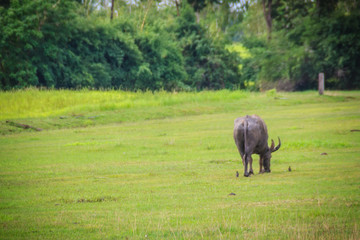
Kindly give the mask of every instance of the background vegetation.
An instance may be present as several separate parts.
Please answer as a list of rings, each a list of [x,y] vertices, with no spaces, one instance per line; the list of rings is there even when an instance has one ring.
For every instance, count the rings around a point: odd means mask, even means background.
[[[146,1],[104,0],[100,1],[78,0],[9,0],[0,2],[0,89],[26,88],[30,86],[67,89],[91,88],[102,89],[146,90],[177,90],[230,89],[247,88],[252,90],[274,88],[288,90],[315,89],[318,72],[324,72],[327,80],[326,87],[341,89],[355,89],[360,87],[359,60],[360,42],[359,2],[350,0],[315,1],[297,0],[288,1],[278,0],[261,0],[256,1],[236,0],[216,1],[210,0],[166,1],[152,0]]]
[[[15,109],[2,109],[1,118],[0,158],[0,239],[7,239],[359,239],[360,207],[359,175],[360,123],[360,93],[356,91],[340,92],[328,92],[322,97],[314,91],[290,93],[279,93],[272,91],[265,93],[255,93],[239,91],[203,91],[199,93],[142,92],[94,91],[50,91],[28,90],[0,92],[1,107],[9,100]],[[281,137],[282,148],[273,155],[270,174],[258,174],[257,156],[254,155],[254,169],[256,174],[249,178],[235,176],[244,169],[232,137],[233,120],[245,113],[257,113],[267,122],[270,138]],[[4,130],[5,119],[43,128],[41,132],[11,126]]]

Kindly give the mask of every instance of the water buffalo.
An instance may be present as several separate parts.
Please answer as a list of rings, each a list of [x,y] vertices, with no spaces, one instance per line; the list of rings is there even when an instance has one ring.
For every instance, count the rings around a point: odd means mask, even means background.
[[[275,147],[273,139],[270,147],[268,147],[268,134],[267,127],[265,123],[259,116],[255,115],[250,116],[246,115],[247,116],[235,119],[234,124],[234,137],[235,143],[241,156],[244,167],[244,176],[247,177],[251,174],[253,174],[252,161],[253,161],[251,155],[254,154],[258,154],[260,157],[259,164],[260,162],[260,169],[259,173],[267,172],[271,172],[270,165],[271,153],[276,151],[280,148],[281,144],[280,138],[278,138],[279,144]],[[250,170],[248,173],[248,163],[250,163]]]

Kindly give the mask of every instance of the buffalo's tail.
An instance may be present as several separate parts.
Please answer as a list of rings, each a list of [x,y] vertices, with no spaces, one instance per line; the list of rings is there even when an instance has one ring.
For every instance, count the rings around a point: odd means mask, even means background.
[[[247,146],[248,148],[247,142],[247,138],[248,122],[248,117],[250,116],[246,115],[244,122],[244,160],[248,159],[247,158]]]

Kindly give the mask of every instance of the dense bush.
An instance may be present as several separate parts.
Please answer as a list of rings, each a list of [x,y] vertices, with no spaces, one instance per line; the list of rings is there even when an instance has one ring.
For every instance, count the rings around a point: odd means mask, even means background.
[[[32,86],[43,86],[51,88],[67,88],[76,89],[84,87],[101,89],[114,88],[133,90],[159,90],[210,89],[231,88],[238,83],[239,75],[236,67],[238,64],[236,56],[230,54],[222,45],[214,43],[201,26],[195,23],[195,15],[190,8],[172,24],[166,24],[166,19],[152,17],[145,28],[139,28],[138,23],[128,16],[120,16],[111,21],[103,16],[102,12],[85,17],[79,1],[35,1],[12,1],[9,6],[0,8],[0,46],[1,50],[0,89],[22,88]]]
[[[313,18],[308,20],[306,32],[306,42],[311,48],[312,52],[310,56],[314,67],[318,72],[323,71],[328,80],[327,82],[329,88],[351,89],[360,88],[360,40],[360,12],[358,11],[351,14],[347,14],[342,12],[335,12],[331,14],[331,17]]]
[[[291,85],[293,90],[317,89],[317,79],[320,72],[325,72],[326,88],[335,89],[360,89],[360,83],[360,58],[360,19],[360,12],[356,5],[346,1],[318,1],[319,5],[309,1],[286,1],[280,0],[274,2],[272,7],[273,27],[270,40],[266,39],[264,35],[246,34],[241,41],[249,49],[252,57],[248,59],[243,59],[242,77],[244,81],[253,81],[260,89],[264,86],[285,86],[284,91]],[[255,18],[253,15],[246,18]],[[249,11],[250,15],[255,13]],[[256,14],[263,14],[258,11]]]
[[[183,51],[183,55],[186,63],[185,67],[189,77],[186,82],[190,87],[198,89],[211,89],[234,88],[240,84],[240,76],[238,67],[239,63],[238,55],[230,52],[224,48],[225,43],[221,42],[217,42],[206,35],[207,33],[201,25],[197,24],[195,20],[195,15],[190,8],[185,8],[181,16],[176,19],[175,28],[176,36]]]
[[[175,1],[114,1],[116,11],[111,21],[110,16],[109,1],[53,0],[14,0],[0,2],[0,89],[24,88],[29,86],[77,89],[81,88],[143,90],[187,90],[247,88],[253,90],[277,87],[286,90],[316,89],[318,72],[325,72],[326,87],[333,89],[360,89],[360,17],[359,5],[356,1],[338,0],[328,1],[324,0],[310,1],[301,0],[245,1]],[[245,49],[249,53],[246,57],[228,47],[237,45]],[[264,18],[270,5],[271,29]]]

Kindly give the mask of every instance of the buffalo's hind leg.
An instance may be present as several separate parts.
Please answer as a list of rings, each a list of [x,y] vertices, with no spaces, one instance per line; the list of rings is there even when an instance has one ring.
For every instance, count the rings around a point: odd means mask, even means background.
[[[252,166],[253,160],[251,156],[251,154],[249,158],[250,168],[249,175],[252,175],[250,174],[254,175],[253,169]]]
[[[245,165],[245,155],[241,154],[240,153],[243,165],[244,167]]]
[[[242,141],[238,141],[236,137],[235,138],[235,142],[241,157],[243,165],[245,170],[244,172],[244,176],[248,177],[247,169],[247,165],[248,161],[246,160],[246,156],[244,146],[244,142]]]
[[[250,154],[244,154],[244,175],[245,177],[249,177],[251,173],[252,174],[253,174],[252,167],[252,159]],[[248,173],[248,162],[250,165],[250,170]]]

